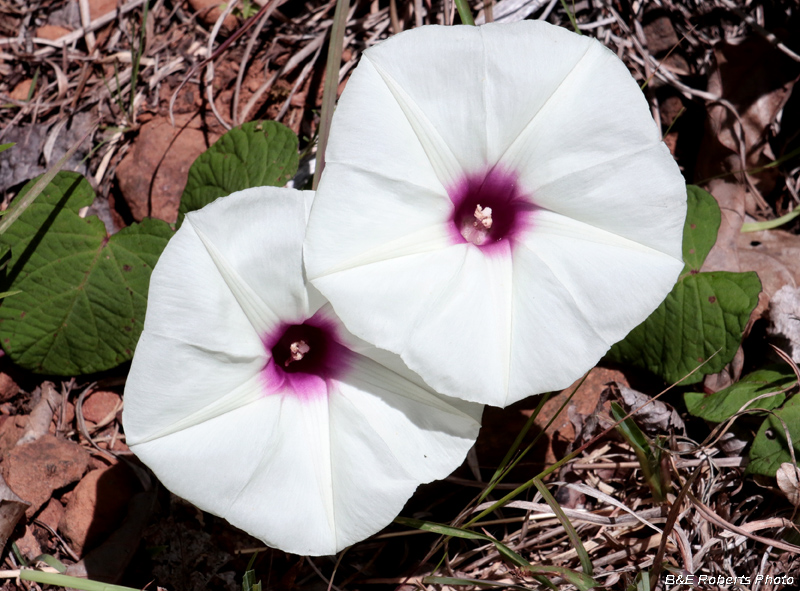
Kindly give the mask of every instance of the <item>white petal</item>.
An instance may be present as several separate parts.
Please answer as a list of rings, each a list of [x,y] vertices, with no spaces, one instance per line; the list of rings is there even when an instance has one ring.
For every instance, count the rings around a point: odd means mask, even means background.
[[[498,161],[502,167],[519,173],[519,181],[537,205],[569,216],[676,256],[680,256],[680,238],[686,213],[684,180],[661,138],[640,90],[621,61],[605,47],[593,41],[586,52],[529,122],[519,130],[519,135]]]
[[[268,358],[262,339],[266,330],[278,326],[278,310],[289,320],[306,317],[307,297],[301,270],[301,247],[307,209],[302,192],[258,187],[216,201],[202,210],[188,214],[182,227],[169,242],[152,274],[144,330],[136,351],[128,379],[124,421],[129,442],[135,443],[178,428],[189,418],[224,413],[228,407],[217,407],[218,399],[240,390],[260,372]],[[269,225],[275,226],[272,231],[263,231]],[[247,403],[245,398],[234,404]]]
[[[673,160],[665,145],[659,143],[639,152],[574,173],[541,186],[533,194],[534,201],[551,210],[662,252],[676,259],[682,259],[682,241],[684,222],[686,215],[686,187],[676,166],[670,166]]]
[[[681,261],[637,243],[560,215],[544,211],[537,215],[534,230],[514,250],[514,290],[511,383],[506,404],[522,399],[532,393],[560,389],[568,386],[579,375],[589,370],[612,344],[624,337],[631,328],[642,322],[663,299],[676,280],[684,265]]]
[[[262,332],[274,326],[277,321],[303,317],[307,311],[307,302],[302,274],[296,271],[302,267],[302,248],[307,212],[307,192],[271,187],[256,187],[218,200],[198,211],[188,214],[185,222],[193,226],[223,275],[230,283],[240,303],[258,331]]]
[[[481,168],[487,164],[485,128],[486,108],[482,93],[486,75],[482,37],[479,28],[430,26],[414,29],[365,51],[364,60],[373,68],[358,66],[367,72],[374,70],[388,89],[410,125],[442,184],[448,186],[457,181],[461,170]],[[437,70],[436,76],[425,75],[421,68],[410,68],[409,64],[423,65],[433,57],[448,67]],[[390,113],[394,108],[384,101],[372,109],[381,108]],[[358,101],[373,101],[377,97],[363,92]],[[372,145],[372,140],[361,149],[367,153]],[[404,145],[395,145],[396,151],[409,149]],[[350,124],[364,125],[364,121],[358,120]],[[340,125],[348,123],[340,120]]]
[[[187,223],[167,244],[151,277],[145,327],[137,347],[126,385],[126,398],[124,421],[128,443],[135,443],[214,403],[221,393],[232,392],[261,370],[265,361],[264,345],[192,227]]]
[[[162,436],[243,405],[263,394],[264,388],[259,376],[266,359],[263,345],[254,332],[241,332],[240,346],[249,341],[252,350],[249,354],[229,353],[219,349],[205,349],[201,346],[156,333],[144,331],[140,339],[126,384],[123,420],[128,445],[132,446],[155,437]]]
[[[549,102],[558,100],[560,86],[589,50],[599,44],[587,36],[578,36],[563,28],[553,26],[540,21],[524,21],[507,25],[488,24],[480,27],[484,46],[487,77],[484,82],[483,92],[486,99],[488,158],[491,163],[497,163],[526,127]]]
[[[333,554],[342,548],[336,539],[336,526],[334,520],[328,404],[325,398],[303,401],[287,396],[265,396],[250,404],[165,437],[135,446],[133,450],[155,473],[170,490],[206,511],[220,516],[270,545],[293,553],[318,555]]]
[[[438,252],[395,258],[371,265],[353,268],[315,279],[314,284],[330,301],[340,317],[347,320],[349,330],[380,348],[399,353],[410,369],[418,373],[434,390],[471,401],[501,405],[507,396],[511,333],[511,256],[486,256],[471,243],[451,246]]]
[[[379,176],[334,163],[328,163],[320,184],[318,195],[324,191],[331,195],[331,199],[315,200],[307,232],[308,239],[305,244],[306,269],[309,279],[354,266],[368,264],[375,261],[439,249],[453,243],[448,230],[448,224],[453,208],[452,203],[441,188],[438,193],[410,183],[387,180]],[[376,195],[391,192],[392,199],[383,199],[377,208]]]
[[[481,405],[472,404],[468,412],[460,410],[444,397],[439,396],[424,388],[413,385],[399,375],[372,360],[359,356],[354,361],[353,370],[336,383],[335,389],[352,404],[348,411],[359,415],[363,423],[376,433],[406,473],[419,482],[427,482],[449,475],[461,462],[477,436],[480,425]]]
[[[369,61],[365,58],[351,76],[343,93],[344,100],[339,101],[332,123],[331,132],[325,154],[326,167],[320,183],[324,183],[331,164],[343,164],[399,182],[410,182],[432,193],[445,195],[443,186],[411,124],[384,81]],[[414,170],[414,177],[409,179],[408,170]],[[445,159],[449,148],[441,148]]]
[[[304,555],[331,555],[389,525],[419,484],[449,475],[462,461],[478,434],[480,407],[474,404],[469,415],[428,391],[418,387],[371,360],[359,356],[348,375],[333,384],[329,396],[303,400],[291,396],[269,395],[162,437],[135,445],[133,450],[173,492],[211,513],[217,514],[274,547]]]

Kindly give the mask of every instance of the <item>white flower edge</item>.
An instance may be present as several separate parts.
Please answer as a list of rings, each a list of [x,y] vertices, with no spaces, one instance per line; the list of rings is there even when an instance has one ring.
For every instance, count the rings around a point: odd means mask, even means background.
[[[237,193],[190,214],[163,253],[152,275],[145,327],[127,380],[123,421],[129,446],[171,491],[281,550],[304,555],[330,555],[382,529],[396,516],[419,484],[443,477],[459,466],[477,436],[482,407],[437,395],[403,366],[398,357],[377,350],[347,333],[320,295],[305,288],[301,265],[301,247],[311,192],[259,187]],[[330,327],[340,347],[349,349],[344,370],[303,382],[300,395],[287,380],[275,382],[275,363],[263,337],[288,324],[301,323],[312,316]]]

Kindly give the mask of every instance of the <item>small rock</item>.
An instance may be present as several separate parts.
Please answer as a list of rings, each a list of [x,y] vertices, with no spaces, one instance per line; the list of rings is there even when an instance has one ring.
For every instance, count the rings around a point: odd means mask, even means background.
[[[55,531],[58,527],[61,520],[64,514],[64,508],[60,501],[54,498],[51,498],[46,505],[36,517],[36,519],[50,527]]]
[[[41,546],[35,536],[31,525],[26,525],[24,535],[15,542],[22,555],[29,560],[32,560],[42,554]]]
[[[680,40],[671,20],[668,16],[664,15],[657,16],[652,20],[649,20],[650,15],[644,20],[648,21],[643,26],[643,32],[645,36],[648,51],[655,56],[663,59],[665,64],[675,71],[685,74],[690,74],[690,69],[688,63],[680,54]]]
[[[665,15],[659,15],[651,21],[643,25],[643,30],[649,52],[655,55],[659,55],[667,52],[679,45],[680,40],[669,17]]]
[[[2,464],[3,477],[11,489],[23,499],[31,504],[26,513],[29,518],[35,514],[45,502],[49,500],[54,490],[59,489],[79,480],[88,468],[90,454],[82,447],[75,443],[46,434],[31,442],[18,446],[7,453]]]
[[[99,544],[120,525],[126,514],[128,503],[137,491],[137,482],[135,477],[127,466],[120,462],[107,468],[95,470],[88,473],[75,488],[59,525],[59,530],[70,542],[74,550],[80,555]]]
[[[0,372],[0,402],[5,402],[11,399],[19,393],[19,387],[13,379],[8,374]]]
[[[117,411],[121,402],[121,398],[118,394],[108,391],[96,391],[84,400],[82,407],[84,420],[97,424],[104,420],[108,415]]]
[[[28,425],[29,419],[27,415],[18,415],[10,417],[0,425],[0,457],[4,457],[7,452],[16,446],[17,442],[24,432]]]
[[[142,126],[133,148],[117,167],[116,174],[121,192],[135,220],[140,221],[146,217],[155,217],[171,223],[176,221],[180,198],[187,181],[189,168],[196,158],[207,149],[210,144],[206,142],[206,134],[200,129],[175,127],[166,118],[157,117]],[[208,140],[212,142],[218,138],[211,136]]]
[[[195,10],[202,21],[208,26],[213,26],[223,12],[221,5],[224,3],[219,0],[189,0],[189,3],[193,10]],[[223,22],[223,28],[230,32],[234,30],[237,26],[237,19],[233,14],[229,14]]]
[[[35,35],[37,37],[50,40],[55,41],[72,32],[70,29],[56,25],[47,24],[38,28]]]

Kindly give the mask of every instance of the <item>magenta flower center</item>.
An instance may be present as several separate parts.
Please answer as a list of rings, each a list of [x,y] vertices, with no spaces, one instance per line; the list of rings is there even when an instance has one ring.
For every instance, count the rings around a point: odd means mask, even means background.
[[[512,239],[514,235],[526,226],[532,212],[537,208],[527,196],[522,193],[515,174],[500,171],[495,168],[484,174],[467,175],[448,193],[454,205],[453,224],[457,241],[461,242],[466,241],[481,247],[489,247],[500,242]]]
[[[302,400],[309,400],[327,396],[329,381],[342,378],[348,372],[354,353],[338,341],[336,323],[321,310],[300,324],[285,324],[263,338],[265,349],[271,353],[262,373],[265,394],[293,395]]]
[[[288,373],[304,373],[315,374],[323,377],[327,369],[331,367],[330,350],[330,340],[324,329],[306,324],[290,325],[272,348],[272,356],[278,368]]]

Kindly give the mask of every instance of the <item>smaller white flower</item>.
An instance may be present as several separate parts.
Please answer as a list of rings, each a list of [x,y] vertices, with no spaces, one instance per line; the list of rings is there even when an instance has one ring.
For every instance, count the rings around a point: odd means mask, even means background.
[[[283,551],[307,555],[331,555],[385,527],[396,515],[419,484],[446,476],[460,464],[477,436],[482,407],[435,394],[394,355],[373,348],[346,331],[326,301],[303,281],[301,247],[312,193],[260,187],[236,193],[188,215],[162,255],[152,275],[145,326],[127,380],[123,420],[129,446],[171,491]]]

